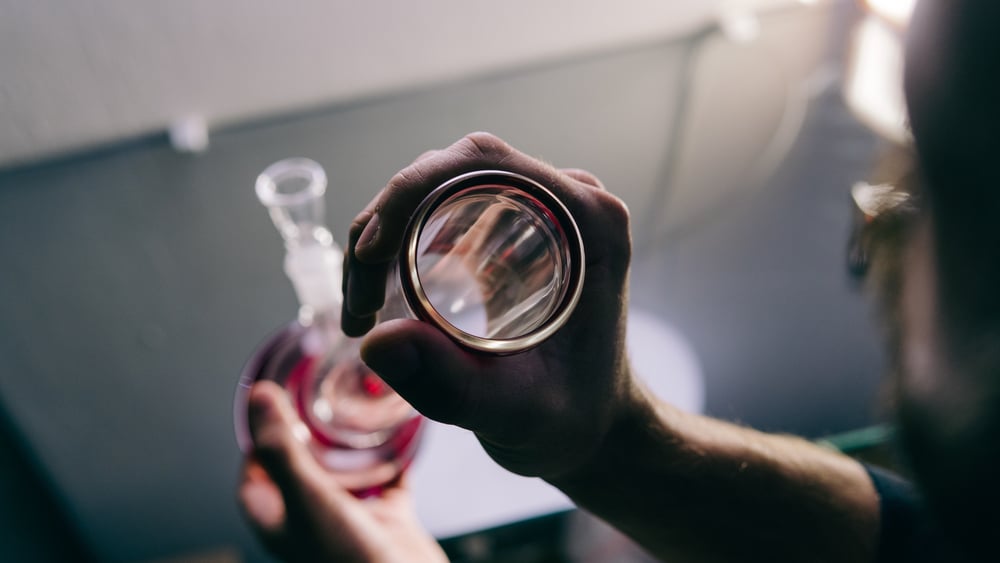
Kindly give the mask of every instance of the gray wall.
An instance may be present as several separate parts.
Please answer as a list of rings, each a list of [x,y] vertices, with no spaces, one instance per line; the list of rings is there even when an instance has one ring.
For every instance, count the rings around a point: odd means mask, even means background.
[[[0,409],[0,450],[3,454],[0,458],[0,552],[6,561],[71,561],[85,563],[95,560],[66,514],[66,507],[61,505],[35,462],[31,451],[22,443],[5,412]]]

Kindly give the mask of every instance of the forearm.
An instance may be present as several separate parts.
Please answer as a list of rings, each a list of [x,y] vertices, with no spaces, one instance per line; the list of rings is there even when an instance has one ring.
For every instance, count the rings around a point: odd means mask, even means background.
[[[878,526],[878,499],[866,471],[855,461],[797,438],[768,435],[703,417],[687,414],[651,399],[638,389],[635,404],[615,422],[598,453],[581,469],[549,480],[579,504],[624,531],[657,556],[684,561],[730,562],[735,561],[849,561],[853,563],[873,560]]]

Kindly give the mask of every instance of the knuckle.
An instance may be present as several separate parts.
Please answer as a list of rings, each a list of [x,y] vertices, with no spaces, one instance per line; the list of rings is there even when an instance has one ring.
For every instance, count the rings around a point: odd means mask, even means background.
[[[413,161],[413,164],[419,163],[423,161],[427,160],[436,156],[440,151],[435,149],[434,149],[423,152]]]
[[[607,216],[612,223],[613,228],[628,230],[630,223],[630,212],[626,203],[616,196],[608,192],[597,192],[597,197],[603,213]]]
[[[374,212],[367,210],[365,210],[358,215],[353,219],[349,229],[349,239],[352,245],[359,239],[361,234],[373,216]]]
[[[426,176],[419,165],[415,163],[404,168],[395,174],[389,183],[389,189],[394,190],[405,189],[411,186],[422,184],[426,180]]]
[[[380,203],[373,208],[369,216],[382,212],[398,213],[403,202],[410,202],[413,195],[421,192],[427,178],[418,165],[410,165],[393,175],[379,196]]]
[[[464,156],[477,160],[489,162],[501,162],[508,156],[511,151],[509,145],[498,137],[490,133],[482,132],[475,132],[467,135],[457,142],[455,146]]]
[[[574,179],[578,181],[599,189],[604,190],[604,186],[600,179],[594,174],[588,170],[576,168],[571,168],[564,171]]]
[[[631,258],[631,238],[630,213],[626,204],[619,198],[606,191],[595,192],[607,230],[613,236],[607,237],[608,250],[610,255],[615,257],[627,266]]]

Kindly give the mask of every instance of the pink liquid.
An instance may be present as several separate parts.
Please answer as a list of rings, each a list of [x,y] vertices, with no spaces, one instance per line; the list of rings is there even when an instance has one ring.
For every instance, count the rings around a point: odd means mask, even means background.
[[[361,362],[357,352],[357,342],[338,338],[332,342],[321,330],[292,322],[272,336],[260,346],[244,368],[236,395],[234,414],[237,440],[242,451],[249,452],[253,449],[247,418],[247,401],[250,387],[257,381],[272,380],[283,387],[308,431],[307,444],[316,458],[340,484],[360,498],[377,495],[387,486],[395,482],[412,461],[419,445],[424,420]]]

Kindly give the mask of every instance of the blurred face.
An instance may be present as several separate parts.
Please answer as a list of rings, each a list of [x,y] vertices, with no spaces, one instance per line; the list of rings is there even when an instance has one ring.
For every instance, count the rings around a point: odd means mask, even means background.
[[[930,223],[922,219],[914,228],[903,255],[901,291],[898,295],[895,384],[899,429],[904,452],[934,515],[947,534],[972,554],[982,555],[995,551],[989,544],[1000,522],[1000,481],[997,476],[1000,465],[1000,384],[1000,337],[994,333],[974,334],[956,324],[945,310],[949,299],[941,292]]]
[[[995,0],[929,0],[922,2],[914,19],[907,56],[907,99],[924,184],[925,214],[917,219],[899,256],[900,281],[894,307],[894,354],[900,427],[904,446],[918,481],[941,525],[959,542],[981,557],[993,550],[987,543],[1000,523],[1000,416],[1000,198],[1000,56],[1000,3]]]

